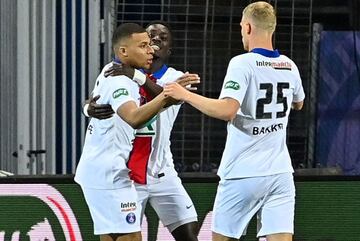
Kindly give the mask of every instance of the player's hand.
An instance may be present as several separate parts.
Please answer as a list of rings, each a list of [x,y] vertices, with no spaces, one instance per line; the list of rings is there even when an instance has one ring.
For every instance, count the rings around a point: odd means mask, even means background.
[[[89,100],[89,105],[87,111],[89,116],[92,117],[99,119],[107,119],[113,116],[114,112],[109,104],[97,104],[96,102],[100,97],[100,95],[98,95],[94,97],[91,96]]]
[[[186,98],[190,92],[186,89],[177,83],[175,81],[174,83],[170,83],[165,85],[163,89],[164,95],[166,98],[170,97],[177,100],[181,101],[185,101]]]
[[[200,77],[196,74],[191,74],[187,72],[183,75],[184,76],[179,77],[175,82],[189,90],[193,91],[197,90],[197,87],[191,86],[194,84],[199,84],[200,82]]]
[[[111,67],[107,70],[105,71],[104,76],[106,77],[111,76],[115,76],[124,75],[131,79],[133,79],[134,73],[134,68],[131,67],[127,65],[121,63],[117,63],[113,62]]]

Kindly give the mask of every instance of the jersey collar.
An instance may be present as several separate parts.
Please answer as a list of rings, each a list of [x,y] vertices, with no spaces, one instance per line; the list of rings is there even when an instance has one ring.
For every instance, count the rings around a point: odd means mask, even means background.
[[[160,69],[151,74],[151,76],[157,79],[158,79],[162,78],[166,71],[167,71],[168,67],[168,66],[164,64]]]
[[[160,69],[151,74],[150,75],[155,78],[158,79],[159,79],[164,75],[168,68],[168,66],[164,64]],[[115,57],[113,61],[120,64],[122,62],[117,58]],[[140,71],[146,74],[146,70],[145,72],[142,68]]]
[[[273,50],[269,50],[261,48],[255,48],[250,51],[250,52],[255,53],[262,55],[266,57],[273,58],[279,57],[280,55],[279,51],[277,49]]]

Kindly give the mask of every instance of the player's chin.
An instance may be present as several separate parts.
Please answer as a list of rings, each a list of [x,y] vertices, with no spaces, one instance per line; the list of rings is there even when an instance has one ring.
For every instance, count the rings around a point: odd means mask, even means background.
[[[145,69],[150,69],[151,65],[152,64],[148,62],[144,64],[143,67]]]

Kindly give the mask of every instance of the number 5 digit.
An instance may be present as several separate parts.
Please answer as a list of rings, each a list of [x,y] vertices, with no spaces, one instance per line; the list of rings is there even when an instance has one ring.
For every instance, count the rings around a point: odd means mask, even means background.
[[[276,114],[276,118],[281,118],[286,116],[286,112],[288,108],[287,99],[283,94],[283,89],[289,89],[289,83],[285,82],[279,82],[277,85],[277,104],[283,104],[283,111],[277,112]]]

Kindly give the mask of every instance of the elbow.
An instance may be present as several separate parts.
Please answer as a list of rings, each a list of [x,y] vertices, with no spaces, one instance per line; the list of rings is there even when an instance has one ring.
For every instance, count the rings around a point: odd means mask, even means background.
[[[139,129],[141,126],[142,125],[138,122],[134,120],[135,121],[129,121],[128,124],[134,129]]]
[[[141,124],[137,118],[131,115],[127,115],[126,117],[122,118],[124,121],[134,129],[138,129],[140,127],[140,123]]]
[[[236,116],[237,113],[235,112],[227,112],[229,113],[225,113],[222,117],[221,119],[225,121],[229,121],[233,120]]]
[[[293,102],[292,107],[293,109],[298,111],[302,109],[303,107],[303,102]]]

